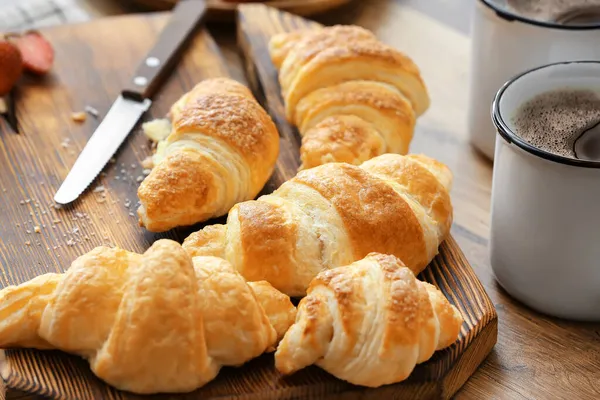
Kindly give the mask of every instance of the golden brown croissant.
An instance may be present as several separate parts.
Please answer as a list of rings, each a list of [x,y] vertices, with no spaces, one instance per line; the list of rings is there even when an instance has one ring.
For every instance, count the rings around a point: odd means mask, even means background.
[[[302,171],[271,194],[259,197],[256,201],[239,202],[229,213],[226,225],[213,225],[191,235],[184,241],[183,246],[191,255],[209,255],[225,258],[249,281],[266,280],[276,288],[291,296],[303,296],[311,280],[321,271],[351,263],[364,257],[371,252],[396,255],[416,274],[422,271],[438,252],[438,247],[449,233],[453,214],[449,192],[452,180],[451,171],[441,163],[424,155],[410,155],[384,154],[357,166],[344,163],[330,163]]]
[[[429,106],[429,97],[417,67],[410,58],[397,50],[383,44],[370,32],[357,26],[344,26],[338,25],[321,29],[289,32],[273,36],[269,44],[271,58],[275,66],[280,69],[279,78],[288,120],[297,126],[303,138],[301,149],[302,168],[310,168],[329,162],[345,162],[357,165],[375,156],[386,153],[407,154],[413,135],[415,121]]]
[[[286,333],[275,354],[276,368],[284,374],[290,374],[311,364],[315,364],[337,377],[354,384],[373,387],[399,382],[407,378],[416,365],[428,360],[435,351],[451,345],[458,337],[463,320],[461,315],[436,288],[428,283],[419,281],[411,271],[395,256],[372,253],[365,258],[350,265],[322,272],[311,282],[307,296],[300,301],[296,322]]]
[[[212,380],[223,366],[238,366],[268,350],[272,350],[295,318],[295,308],[287,297],[263,281],[248,285],[226,260],[214,257],[191,257],[174,241],[164,239],[156,242],[142,255],[116,248],[98,247],[75,260],[65,274],[46,274],[18,286],[11,286],[0,291],[0,347],[31,347],[43,349],[57,349],[80,355],[89,361],[92,371],[100,378],[119,389],[138,393],[185,392],[193,390]]]
[[[203,81],[177,101],[172,107],[169,114],[172,123],[162,120],[146,125],[155,141],[161,139],[160,131],[170,132],[165,140],[160,140],[153,161],[155,165],[152,171],[140,185],[138,192],[141,205],[138,210],[141,224],[151,231],[165,231],[178,226],[191,225],[215,217],[225,215],[235,203],[255,198],[271,175],[279,152],[279,139],[277,130],[271,118],[258,103],[246,87],[230,79],[219,78]]]

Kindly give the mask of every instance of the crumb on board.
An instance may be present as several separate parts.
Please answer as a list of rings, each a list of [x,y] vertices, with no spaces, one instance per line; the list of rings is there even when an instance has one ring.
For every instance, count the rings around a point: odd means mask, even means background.
[[[37,233],[41,233],[41,229],[40,227],[36,225],[35,227],[34,225],[34,232]]]
[[[25,241],[25,245],[30,246],[31,245],[31,241]]]
[[[74,112],[71,114],[71,118],[74,122],[78,122],[80,123],[85,122],[86,118],[87,120],[87,115],[84,111],[80,111],[78,112]]]
[[[146,170],[151,170],[153,166],[153,161],[151,156],[148,156],[143,160],[141,164],[145,171]]]
[[[139,176],[136,178],[136,182],[140,183],[141,182],[144,180],[144,177],[140,175],[141,176]]]
[[[145,135],[153,142],[158,142],[165,139],[169,135],[172,128],[171,123],[168,119],[156,119],[142,124],[142,129]]]

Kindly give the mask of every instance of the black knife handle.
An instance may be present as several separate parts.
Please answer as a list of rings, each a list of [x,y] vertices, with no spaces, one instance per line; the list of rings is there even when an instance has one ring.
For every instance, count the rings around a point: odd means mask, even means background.
[[[121,94],[125,97],[140,101],[153,96],[166,78],[170,75],[178,58],[184,49],[187,42],[206,14],[206,0],[180,0],[174,8],[167,26],[163,30],[153,48],[142,61],[133,77]]]

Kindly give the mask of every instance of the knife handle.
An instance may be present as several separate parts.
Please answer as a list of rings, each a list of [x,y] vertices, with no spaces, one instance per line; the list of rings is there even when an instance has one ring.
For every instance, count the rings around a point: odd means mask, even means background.
[[[180,0],[175,7],[168,23],[161,33],[156,43],[152,49],[142,61],[133,77],[121,94],[125,97],[140,101],[153,96],[166,78],[170,75],[177,60],[194,31],[206,14],[206,5],[205,0]]]

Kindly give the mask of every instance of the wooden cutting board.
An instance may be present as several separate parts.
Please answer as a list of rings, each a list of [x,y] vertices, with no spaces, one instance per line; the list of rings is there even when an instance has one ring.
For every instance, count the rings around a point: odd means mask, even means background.
[[[56,65],[52,75],[43,80],[28,79],[19,88],[17,112],[23,130],[19,136],[3,127],[0,138],[0,285],[18,284],[45,272],[64,271],[73,259],[99,245],[115,245],[142,253],[155,239],[167,237],[181,242],[188,234],[203,225],[154,235],[136,226],[137,181],[144,177],[141,162],[150,152],[149,144],[138,128],[132,133],[101,177],[72,205],[56,209],[51,198],[100,120],[90,118],[82,124],[73,123],[69,115],[91,104],[103,115],[151,46],[166,21],[167,14],[150,16],[129,16],[99,20],[86,24],[49,29],[44,32],[56,48]],[[239,368],[224,368],[215,380],[194,393],[182,395],[165,395],[146,397],[154,399],[268,399],[283,398],[306,399],[329,398],[447,398],[453,395],[476,369],[497,341],[497,318],[494,307],[454,239],[450,238],[440,247],[440,254],[419,277],[436,285],[463,314],[465,320],[458,342],[417,367],[407,382],[369,390],[347,384],[312,366],[289,377],[283,377],[274,369],[272,355],[264,355]],[[138,399],[143,397],[117,391],[95,378],[83,359],[58,352],[44,352],[33,350],[6,350],[0,360],[0,372],[10,398],[19,393],[41,394],[54,399]],[[307,25],[307,21],[261,6],[243,6],[240,16],[240,41],[247,58],[252,86],[265,90],[267,108],[272,114],[281,132],[281,151],[276,171],[262,193],[270,192],[296,173],[299,141],[296,131],[285,122],[273,67],[268,60],[266,41],[273,32]],[[228,71],[214,42],[205,30],[197,36],[144,120],[163,116],[178,97],[204,78],[227,75]]]

